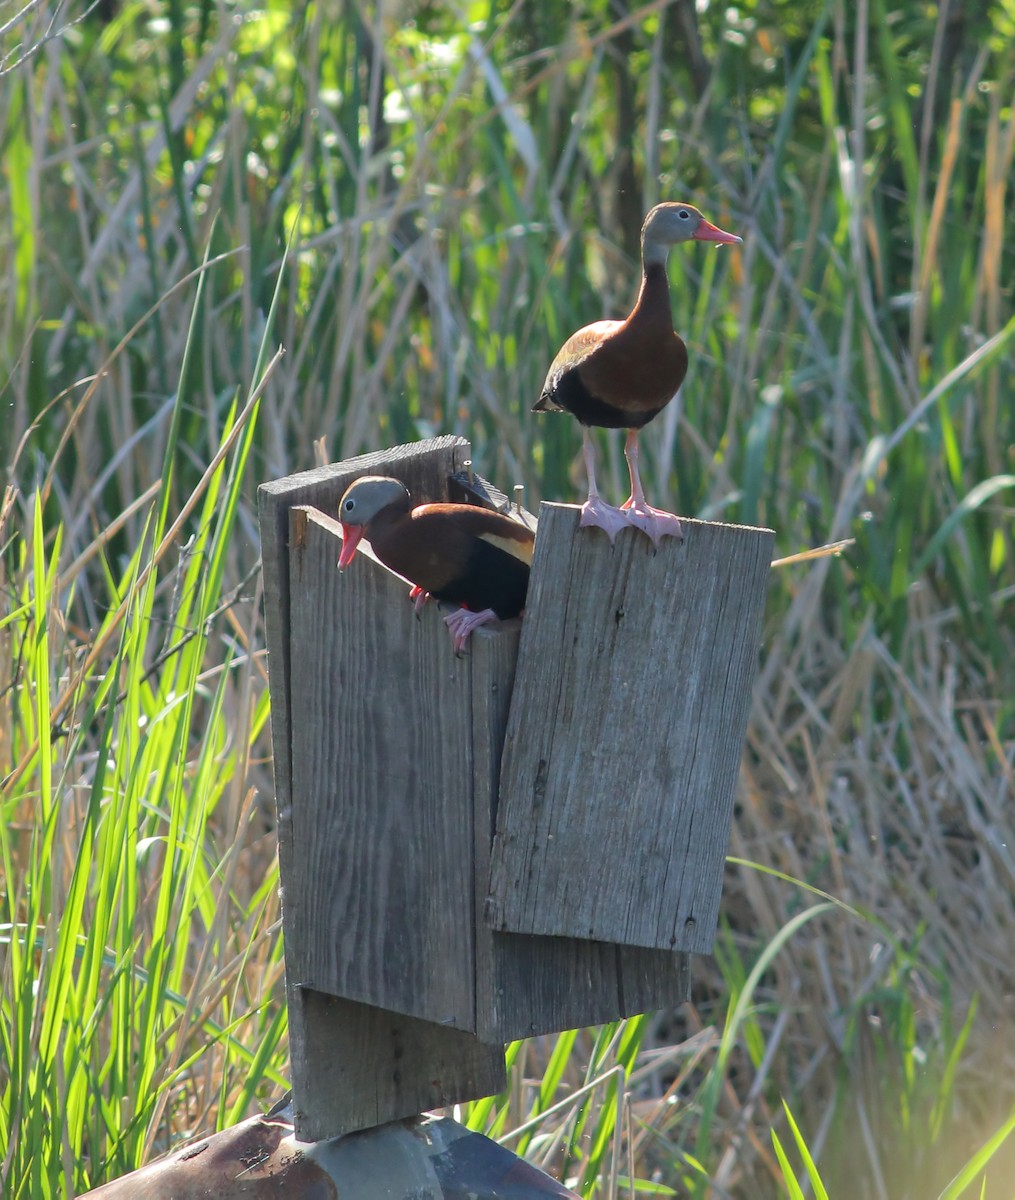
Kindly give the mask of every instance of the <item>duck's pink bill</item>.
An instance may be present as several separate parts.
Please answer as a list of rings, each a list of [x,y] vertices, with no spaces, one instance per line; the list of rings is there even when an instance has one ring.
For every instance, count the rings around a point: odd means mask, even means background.
[[[743,239],[739,236],[722,230],[703,218],[693,236],[697,240],[701,240],[733,244],[742,243]]]
[[[343,543],[338,562],[338,567],[340,571],[344,570],[351,562],[357,546],[364,534],[364,526],[343,525],[342,529],[343,533]]]

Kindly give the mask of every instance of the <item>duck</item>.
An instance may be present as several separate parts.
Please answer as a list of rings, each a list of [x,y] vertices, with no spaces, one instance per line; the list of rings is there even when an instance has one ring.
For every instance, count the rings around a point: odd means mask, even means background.
[[[445,617],[457,655],[463,651],[473,631],[486,623],[518,617],[524,610],[534,546],[534,531],[503,514],[468,504],[432,503],[413,506],[412,497],[402,481],[386,476],[364,476],[351,483],[338,504],[343,540],[338,566],[342,572],[350,565],[361,540],[367,540],[378,560],[413,584],[409,594],[417,611],[431,598],[461,606],[457,611]]]
[[[673,328],[667,268],[670,247],[692,240],[722,244],[740,244],[743,239],[710,223],[694,205],[666,202],[650,209],[641,229],[642,280],[635,306],[625,320],[602,320],[583,327],[569,337],[553,359],[533,412],[569,412],[582,426],[583,454],[588,480],[588,497],[581,509],[580,525],[604,529],[612,545],[618,532],[629,524],[645,533],[656,547],[663,536],[683,537],[678,517],[650,506],[646,500],[639,470],[639,432],[664,409],[682,385],[688,366],[687,346]],[[598,492],[595,471],[595,452],[591,428],[626,429],[625,452],[631,480],[631,495],[619,509],[607,503]]]

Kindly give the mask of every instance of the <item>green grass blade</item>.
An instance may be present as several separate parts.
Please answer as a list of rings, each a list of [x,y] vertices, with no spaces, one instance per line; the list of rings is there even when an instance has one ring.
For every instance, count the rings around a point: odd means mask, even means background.
[[[971,489],[952,511],[933,535],[912,570],[912,574],[917,577],[927,570],[963,521],[1002,491],[1015,487],[1015,475],[1004,474],[984,480]]]
[[[786,1193],[791,1200],[805,1200],[805,1194],[796,1177],[784,1148],[775,1130],[771,1129],[771,1137],[786,1188]]]
[[[991,1137],[986,1141],[938,1195],[938,1200],[959,1200],[980,1174],[985,1171],[991,1160],[1015,1131],[1015,1112],[1013,1112]],[[981,1187],[981,1195],[985,1192],[985,1179]]]
[[[823,1183],[806,1142],[787,1103],[783,1099],[783,1109],[792,1132],[795,1144],[803,1162],[807,1176],[813,1188],[816,1200],[828,1200],[828,1193]]]
[[[716,1059],[703,1090],[701,1105],[700,1131],[697,1139],[695,1154],[699,1160],[707,1160],[708,1142],[729,1058],[752,1001],[758,982],[773,960],[803,926],[816,917],[833,910],[835,905],[826,902],[812,906],[798,914],[786,923],[765,947],[751,971],[743,990],[730,1006]]]

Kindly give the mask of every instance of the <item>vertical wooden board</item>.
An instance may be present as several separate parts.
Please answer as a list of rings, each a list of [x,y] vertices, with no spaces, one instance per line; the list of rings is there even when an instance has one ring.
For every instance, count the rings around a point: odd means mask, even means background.
[[[297,906],[295,892],[285,887],[293,873],[291,714],[291,669],[289,639],[290,606],[289,583],[289,513],[292,507],[309,503],[326,512],[336,512],[339,499],[351,481],[364,473],[392,474],[403,480],[413,493],[425,499],[442,499],[448,475],[461,469],[470,452],[468,441],[458,437],[445,436],[367,455],[265,483],[258,489],[258,498],[269,675],[273,761],[282,892],[282,908],[287,954],[287,983],[290,999],[290,1040],[293,1056],[297,1055],[305,1036],[298,1006],[294,1006],[291,955],[297,953],[304,924]]]
[[[683,954],[569,938],[493,932],[483,919],[501,764],[501,756],[514,679],[519,627],[510,621],[498,635],[482,630],[473,635],[471,650],[475,802],[477,919],[476,934],[476,1033],[483,1041],[510,1040],[595,1024],[683,1002],[688,995],[688,959]]]
[[[365,474],[390,474],[402,480],[419,502],[445,498],[448,476],[460,469],[470,453],[468,442],[461,437],[444,436],[358,457],[262,484],[258,490],[259,519],[263,576],[276,799],[280,816],[286,815],[291,798],[291,727],[289,709],[290,677],[289,642],[289,511],[293,506],[309,505],[334,516],[341,496],[354,479]],[[280,827],[280,852],[285,873],[287,850]]]
[[[594,1025],[667,1007],[676,1007],[687,1000],[689,989],[689,960],[685,954],[571,938],[490,932],[491,988],[477,996],[477,1036],[486,1041],[510,1040]]]
[[[391,474],[403,481],[418,501],[445,499],[448,476],[461,469],[470,452],[468,442],[458,437],[444,437],[399,447],[267,483],[258,490],[264,580],[275,782],[287,961],[287,986],[294,1095],[301,1112],[300,1133],[306,1139],[327,1137],[418,1112],[429,1106],[490,1094],[504,1087],[503,1048],[482,1045],[467,1033],[407,1017],[396,1018],[384,1010],[302,988],[298,983],[304,955],[305,903],[297,899],[310,882],[303,867],[306,855],[293,844],[292,661],[290,645],[290,509],[309,503],[327,513],[335,513],[341,495],[352,480],[364,474]],[[295,690],[303,697],[303,670],[297,667]]]
[[[503,759],[487,918],[496,930],[583,938],[658,949],[709,953],[717,919],[722,867],[757,655],[773,537],[771,531],[686,520],[684,543],[664,538],[657,552],[643,535],[625,529],[613,548],[599,531],[579,530],[577,508],[543,504]]]
[[[474,884],[470,682],[468,658],[456,658],[436,604],[415,619],[403,582],[363,554],[342,574],[335,567],[341,543],[336,524],[311,510],[295,510],[290,555],[294,855],[286,890],[294,893],[303,924],[296,947],[287,944],[287,958],[299,984],[453,1027],[473,1029]]]
[[[503,1045],[485,1045],[470,1034],[304,988],[295,988],[290,1003],[290,1021],[305,1031],[298,1054],[293,1047],[292,1074],[296,1133],[301,1141],[319,1141],[415,1115],[429,1109],[497,1093],[506,1086]]]

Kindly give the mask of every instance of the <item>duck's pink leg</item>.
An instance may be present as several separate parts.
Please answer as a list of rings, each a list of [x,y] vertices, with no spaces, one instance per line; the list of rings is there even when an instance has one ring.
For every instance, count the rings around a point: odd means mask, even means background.
[[[413,585],[409,593],[409,599],[413,602],[415,615],[418,617],[425,605],[431,598],[431,594],[418,585]]]
[[[648,535],[656,547],[663,536],[672,536],[682,539],[683,535],[679,518],[674,515],[650,506],[645,499],[639,471],[639,449],[637,432],[629,429],[625,443],[625,455],[630,471],[632,494],[621,508],[628,522]]]
[[[583,425],[582,429],[583,445],[583,454],[587,473],[589,488],[588,497],[581,510],[580,525],[602,528],[612,544],[617,534],[628,522],[627,517],[618,509],[606,503],[601,497],[598,491],[595,473],[595,449],[591,431]]]
[[[456,654],[460,654],[474,629],[498,619],[494,609],[488,609],[474,613],[463,607],[457,611],[446,616],[444,620],[451,634]]]

